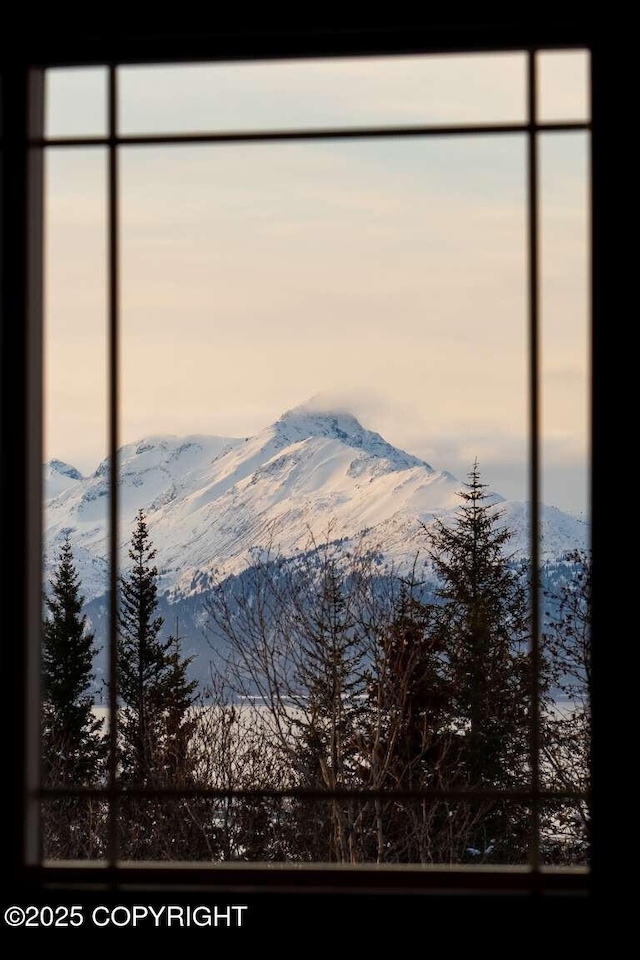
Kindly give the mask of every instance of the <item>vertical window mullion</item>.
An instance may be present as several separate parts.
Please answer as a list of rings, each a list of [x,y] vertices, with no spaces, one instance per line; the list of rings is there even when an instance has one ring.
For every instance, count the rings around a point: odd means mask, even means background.
[[[109,678],[109,761],[108,860],[111,867],[115,866],[118,856],[117,715],[117,620],[118,598],[118,467],[119,399],[118,391],[119,375],[119,294],[118,259],[119,255],[117,122],[117,67],[112,64],[109,68],[108,101],[109,146],[108,152],[108,407],[109,505]]]
[[[540,867],[540,607],[539,584],[540,548],[540,509],[540,370],[538,220],[538,159],[536,51],[530,48],[528,55],[527,87],[528,125],[527,195],[528,243],[529,407],[529,490],[530,512],[530,596],[531,612],[530,665],[531,669],[530,708],[531,794],[532,828],[530,855],[530,867],[537,872]]]
[[[597,143],[594,130],[598,131],[598,100],[596,104],[596,127],[590,130],[588,158],[589,182],[588,206],[589,214],[588,252],[589,276],[589,294],[588,321],[590,330],[589,351],[589,453],[590,467],[588,496],[590,524],[590,546],[593,570],[596,553],[594,549],[594,529],[598,533],[597,501],[594,497],[595,469],[595,451],[600,449],[604,432],[601,425],[597,435],[596,422],[602,423],[602,419],[598,419],[596,405],[601,395],[596,393],[596,342],[601,344],[604,338],[602,332],[602,318],[600,322],[600,330],[597,335],[597,311],[596,295],[599,288],[598,271],[595,258],[597,241],[595,232],[597,200],[603,193],[594,176],[594,167],[597,174],[595,147]],[[596,796],[593,791],[594,775],[594,744],[593,733],[598,723],[598,705],[596,700],[595,727],[594,722],[594,684],[595,668],[599,662],[594,651],[593,641],[599,642],[596,624],[598,607],[597,592],[598,574],[596,565],[595,570],[595,606],[592,605],[589,628],[591,632],[591,661],[592,679],[589,684],[588,693],[591,715],[591,737],[589,745],[589,787],[588,794],[591,811],[591,833],[589,849],[591,869],[595,869],[596,879],[598,868],[594,863],[594,828],[598,837],[598,821],[596,815]],[[589,116],[593,122],[594,96],[593,50],[591,50],[589,60]],[[597,370],[606,369],[602,360]],[[596,69],[599,70],[599,62],[596,58]]]
[[[26,145],[26,152],[26,273],[27,277],[26,292],[26,420],[26,524],[27,540],[26,563],[26,638],[27,674],[24,687],[27,705],[25,734],[26,740],[24,845],[25,863],[42,863],[41,813],[39,795],[42,779],[41,744],[41,662],[42,620],[41,616],[42,542],[43,365],[44,241],[44,151],[42,146]],[[42,137],[44,130],[44,70],[31,68],[26,71],[26,133],[28,138]]]

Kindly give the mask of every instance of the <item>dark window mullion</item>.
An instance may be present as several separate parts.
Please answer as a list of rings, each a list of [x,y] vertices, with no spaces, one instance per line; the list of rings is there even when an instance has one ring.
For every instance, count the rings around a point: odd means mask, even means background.
[[[162,799],[177,799],[200,798],[215,800],[229,798],[254,799],[271,798],[275,799],[290,798],[324,801],[335,799],[343,799],[367,801],[374,799],[416,800],[434,802],[449,800],[465,802],[474,801],[511,801],[521,803],[531,803],[532,797],[530,790],[475,788],[430,788],[398,790],[375,790],[294,788],[286,790],[262,788],[249,789],[239,788],[218,788],[195,787],[191,788],[175,787],[127,787],[118,792],[119,798]],[[110,797],[109,788],[75,787],[49,787],[40,790],[40,797]],[[587,800],[587,793],[575,790],[539,790],[539,798],[553,800]]]
[[[530,599],[531,607],[530,628],[531,632],[530,651],[531,679],[530,702],[531,798],[532,806],[532,822],[530,864],[534,872],[540,869],[540,602],[539,594],[540,536],[539,509],[540,479],[540,374],[538,216],[538,134],[535,127],[537,116],[537,93],[536,50],[530,50],[528,54],[527,95],[529,125],[527,171],[528,263],[529,387],[529,490],[530,512]]]
[[[530,132],[532,124],[526,121],[511,123],[481,124],[463,123],[438,126],[433,125],[391,126],[352,128],[326,128],[310,129],[237,131],[222,133],[209,132],[172,134],[168,133],[95,137],[62,137],[42,138],[31,141],[32,145],[43,145],[51,148],[108,146],[114,143],[118,146],[156,146],[186,144],[273,142],[343,139],[367,139],[402,137],[424,137],[497,136]],[[535,130],[543,132],[577,132],[591,129],[591,121],[552,121],[535,124]]]
[[[588,403],[589,484],[587,493],[590,525],[589,547],[593,574],[594,542],[594,530],[598,531],[597,511],[594,511],[594,489],[595,473],[594,469],[596,441],[597,394],[596,387],[596,358],[599,357],[599,371],[606,367],[603,352],[596,350],[596,311],[597,269],[595,257],[596,241],[595,229],[596,199],[594,172],[594,134],[590,124],[588,135],[587,165],[588,175],[587,213],[588,219],[587,241],[588,245],[587,261],[589,274],[588,299],[588,381],[590,385]],[[588,747],[588,802],[590,813],[589,865],[597,880],[598,868],[594,861],[594,825],[597,834],[598,822],[594,815],[595,811],[593,788],[594,765],[593,760],[594,745],[593,740],[593,689],[596,663],[593,652],[593,639],[594,630],[595,616],[591,605],[589,626],[590,638],[591,678],[588,684],[587,694],[591,720],[590,741]],[[593,120],[594,96],[594,51],[590,50],[587,84],[588,106],[588,117]],[[599,343],[601,348],[603,340],[601,333]],[[605,433],[600,426],[600,437]],[[596,58],[596,70],[600,61]],[[602,676],[599,668],[597,676]],[[601,462],[607,462],[604,456]],[[598,574],[596,566],[596,584]]]
[[[109,137],[108,160],[108,362],[108,453],[110,465],[109,480],[109,559],[110,565],[109,602],[109,753],[108,776],[109,792],[108,857],[109,865],[114,867],[118,859],[118,811],[117,755],[117,633],[118,587],[118,506],[119,362],[119,294],[118,259],[119,255],[118,186],[118,149],[115,142],[117,131],[117,69],[112,64],[109,69],[108,102]]]
[[[44,223],[44,149],[29,145],[31,138],[44,133],[44,72],[40,69],[29,69],[26,73],[26,177],[26,276],[26,365],[32,376],[26,375],[26,473],[28,480],[26,490],[26,532],[27,536],[26,565],[26,635],[27,675],[23,686],[28,706],[26,731],[26,741],[24,847],[26,863],[33,863],[42,859],[41,813],[37,790],[42,781],[41,720],[41,647],[42,643],[41,590],[43,568],[42,531],[43,506],[42,489],[43,417]]]

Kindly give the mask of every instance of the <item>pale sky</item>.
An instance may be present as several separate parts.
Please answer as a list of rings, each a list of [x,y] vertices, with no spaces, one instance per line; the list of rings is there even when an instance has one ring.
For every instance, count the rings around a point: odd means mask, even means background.
[[[122,148],[120,155],[122,238],[122,443],[154,433],[250,435],[315,394],[328,394],[392,442],[463,478],[476,455],[491,487],[510,497],[526,497],[526,143],[521,135],[492,137]],[[120,82],[123,133],[320,125],[519,120],[524,110],[524,57],[394,58],[387,65],[377,61],[126,69]],[[50,150],[47,159],[47,458],[56,456],[89,473],[106,454],[106,153],[102,147]],[[587,501],[587,134],[545,134],[541,147],[545,467],[544,500],[568,510],[583,511]],[[47,130],[54,135],[100,133],[104,130],[104,70],[52,72]],[[584,118],[585,54],[548,54],[541,64],[543,118]]]

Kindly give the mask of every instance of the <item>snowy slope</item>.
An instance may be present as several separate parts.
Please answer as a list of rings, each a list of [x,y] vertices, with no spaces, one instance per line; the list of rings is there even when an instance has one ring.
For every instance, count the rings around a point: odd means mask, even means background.
[[[278,421],[254,437],[243,440],[215,437],[154,437],[123,447],[120,453],[121,532],[122,560],[126,563],[126,551],[136,511],[144,507],[157,556],[161,592],[168,591],[173,598],[190,596],[207,588],[212,572],[238,573],[250,565],[256,550],[270,545],[285,555],[295,555],[308,547],[312,538],[355,538],[364,528],[388,558],[401,563],[426,546],[423,525],[457,508],[460,483],[452,475],[390,445],[379,434],[365,429],[348,412],[320,412],[305,404],[285,413]],[[70,532],[86,598],[99,596],[106,590],[106,538],[108,464],[104,461],[91,477],[77,479],[46,503],[47,557],[49,564],[61,537]],[[554,557],[585,542],[587,525],[552,508],[544,508],[545,542]],[[524,556],[527,552],[526,505],[503,501],[506,519],[516,530],[511,550]]]
[[[66,490],[72,487],[79,481],[83,479],[79,471],[71,465],[62,461],[56,459],[52,459],[45,464],[43,470],[44,493],[45,499],[49,500],[58,496]]]

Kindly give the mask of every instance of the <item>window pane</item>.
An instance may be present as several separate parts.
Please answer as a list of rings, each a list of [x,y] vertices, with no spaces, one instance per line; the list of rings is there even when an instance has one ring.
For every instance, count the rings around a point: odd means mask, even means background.
[[[542,122],[559,121],[586,121],[590,119],[589,81],[590,57],[588,51],[546,51],[538,54],[538,120]]]
[[[337,865],[376,864],[398,867],[405,864],[485,866],[489,864],[523,865],[527,862],[531,828],[531,811],[526,805],[510,801],[366,800],[355,798],[328,800],[257,796],[249,798],[232,797],[224,799],[200,798],[151,800],[126,798],[121,802],[119,820],[122,860],[199,861],[219,863],[323,864]]]
[[[564,867],[569,866],[588,866],[590,861],[591,823],[591,813],[589,804],[582,800],[562,801],[547,801],[542,805],[541,828],[541,851],[544,864]]]
[[[580,133],[545,134],[540,137],[541,219],[541,304],[542,334],[544,500],[586,521],[590,518],[588,508],[590,461],[589,438],[589,397],[590,393],[589,326],[589,248],[588,165],[589,135]]]
[[[315,128],[353,126],[440,124],[523,121],[525,108],[524,54],[477,55],[418,56],[278,62],[140,67],[119,68],[120,114],[120,133],[129,134]]]
[[[541,213],[542,415],[542,496],[546,506],[543,515],[543,585],[545,598],[543,630],[544,686],[542,775],[545,788],[588,793],[590,788],[591,710],[590,694],[591,644],[590,474],[591,470],[590,429],[589,219],[588,134],[566,133],[540,136]],[[591,821],[590,803],[577,801],[546,804],[543,813],[543,854],[550,863],[586,863]],[[562,511],[575,519],[576,535],[572,550],[558,551],[553,542],[553,520]]]
[[[102,67],[93,68],[59,68],[46,70],[46,104],[45,135],[49,137],[75,137],[104,136],[107,132],[107,69]]]
[[[178,432],[211,430],[229,436],[244,436],[275,419],[285,410],[319,391],[380,391],[403,408],[394,428],[386,401],[369,418],[369,423],[393,431],[392,439],[430,457],[439,452],[462,476],[472,450],[486,461],[491,445],[482,443],[487,425],[496,421],[520,438],[519,452],[526,450],[524,179],[524,142],[516,137],[467,141],[404,141],[324,145],[128,148],[122,150],[123,336],[123,431],[131,440],[159,427]],[[525,467],[509,485],[508,493],[524,493]],[[454,453],[453,435],[466,437],[464,453]]]
[[[343,638],[355,659],[348,683],[354,705],[369,695],[362,663],[383,665],[382,645],[402,604],[401,581],[389,569],[409,578],[417,555],[414,613],[435,598],[434,570],[426,564],[436,517],[453,518],[476,455],[482,480],[505,498],[503,522],[513,529],[514,565],[505,556],[500,574],[515,592],[528,546],[526,515],[527,441],[525,191],[524,137],[491,139],[207,147],[122,148],[122,542],[131,540],[141,508],[156,556],[157,613],[165,618],[157,640],[181,635],[183,657],[194,655],[186,674],[199,682],[200,697],[212,683],[226,683],[223,707],[264,695],[265,673],[238,659],[270,638],[260,630],[274,630],[285,646],[274,651],[280,700],[299,709],[298,724],[312,740],[318,732],[307,695],[318,625],[327,615],[317,571],[336,587],[335,602],[348,606]],[[526,599],[518,593],[508,672],[511,695],[523,680],[517,649],[529,624]],[[521,778],[528,776],[528,741],[519,727]],[[356,640],[346,624],[368,619],[371,628]],[[433,650],[436,700],[442,664]],[[286,727],[291,718],[271,715],[271,729]],[[268,624],[253,613],[268,609],[276,619]],[[417,630],[440,630],[418,618]],[[481,782],[496,785],[495,768]],[[225,657],[233,673],[221,677]]]
[[[106,651],[104,628],[95,609],[96,599],[104,597],[108,581],[105,539],[108,497],[106,462],[106,157],[103,148],[48,150],[45,157],[46,283],[44,348],[45,352],[44,535],[45,559],[44,569],[43,710],[44,772],[46,784],[95,784],[102,779],[102,741],[104,712],[100,705],[104,694]],[[68,807],[53,804],[48,811]],[[62,838],[55,850],[64,847]]]
[[[108,814],[108,801],[99,798],[73,797],[64,797],[42,800],[41,807],[42,852],[43,860],[102,861],[107,860]]]

